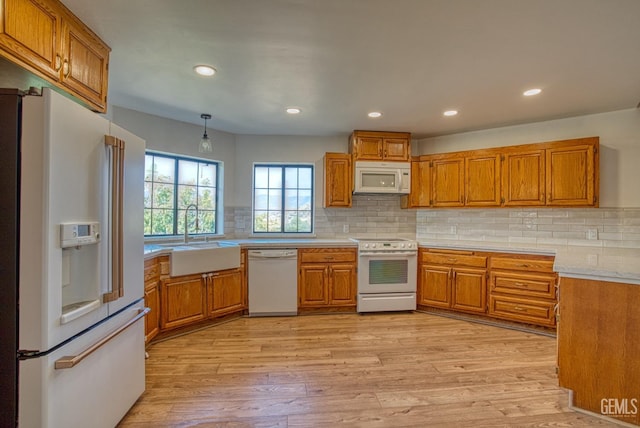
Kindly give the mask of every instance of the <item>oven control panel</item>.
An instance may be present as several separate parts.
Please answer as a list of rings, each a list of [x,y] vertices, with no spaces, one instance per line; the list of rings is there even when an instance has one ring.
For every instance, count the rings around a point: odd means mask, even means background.
[[[418,245],[416,241],[406,240],[395,240],[391,241],[381,240],[358,240],[358,244],[359,250],[374,251],[405,251],[410,250],[417,251]]]

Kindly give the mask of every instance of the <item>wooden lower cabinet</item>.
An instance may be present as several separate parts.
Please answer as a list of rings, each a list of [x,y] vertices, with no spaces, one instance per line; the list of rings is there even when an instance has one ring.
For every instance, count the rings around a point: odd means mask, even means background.
[[[228,313],[242,310],[245,308],[244,301],[245,299],[243,290],[242,271],[237,269],[213,273],[207,275],[208,316],[219,316]]]
[[[320,308],[343,307],[355,307],[357,303],[357,274],[356,249],[346,248],[330,249],[299,249],[299,267],[298,290],[299,308]]]
[[[145,307],[151,308],[145,319],[145,342],[147,343],[153,339],[160,331],[160,290],[161,278],[168,273],[168,256],[161,256],[145,260],[144,265],[144,297]]]
[[[421,248],[419,252],[417,304],[419,309],[428,310],[432,308],[482,315],[520,323],[524,323],[554,329],[556,324],[555,310],[557,301],[556,294],[557,275],[553,270],[553,256],[498,253],[478,251],[450,250]]]
[[[640,426],[640,365],[637,360],[640,352],[640,285],[596,280],[560,277],[558,337],[558,376],[560,386],[573,391],[572,406]]]
[[[556,323],[555,315],[557,274],[553,272],[553,256],[498,255],[491,258],[491,264],[489,300],[489,315],[498,318],[548,327],[554,327]]]
[[[162,282],[161,311],[161,329],[170,329],[187,325],[207,318],[206,302],[206,282],[200,274],[168,278]]]
[[[462,252],[448,251],[440,253],[435,250],[421,250],[419,256],[420,262],[419,267],[420,271],[418,283],[418,305],[476,313],[486,313],[486,267],[486,257],[475,255],[471,252]]]

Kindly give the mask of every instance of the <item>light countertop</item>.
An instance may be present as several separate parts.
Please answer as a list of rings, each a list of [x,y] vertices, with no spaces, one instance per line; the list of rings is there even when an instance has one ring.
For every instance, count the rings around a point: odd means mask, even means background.
[[[556,246],[522,243],[475,241],[453,241],[449,242],[424,240],[419,242],[421,247],[486,251],[510,252],[514,253],[555,255],[554,270],[562,276],[591,279],[605,281],[622,282],[640,285],[640,249],[633,248],[600,247],[578,246]]]

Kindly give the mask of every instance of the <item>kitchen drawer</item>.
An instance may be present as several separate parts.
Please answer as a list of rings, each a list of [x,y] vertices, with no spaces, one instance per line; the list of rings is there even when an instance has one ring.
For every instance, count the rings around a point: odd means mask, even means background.
[[[152,280],[158,279],[160,275],[160,266],[156,259],[145,260],[144,275],[144,282]],[[151,261],[153,263],[147,263]]]
[[[530,274],[506,272],[497,271],[497,272],[492,271],[490,275],[491,293],[499,293],[514,294],[520,296],[536,297],[550,299],[556,299],[556,274]]]
[[[485,268],[487,265],[487,257],[483,256],[469,255],[458,254],[440,253],[422,252],[421,263],[434,264],[439,264]]]
[[[356,250],[348,250],[344,249],[336,250],[322,250],[304,249],[299,251],[300,263],[322,263],[345,262],[356,262]]]
[[[548,259],[536,259],[520,258],[498,257],[491,257],[491,269],[517,270],[541,272],[553,272],[553,266],[554,262],[552,258]]]
[[[555,315],[554,308],[555,302],[542,300],[521,298],[498,295],[490,295],[489,311],[489,315],[499,318],[545,326],[555,326]]]

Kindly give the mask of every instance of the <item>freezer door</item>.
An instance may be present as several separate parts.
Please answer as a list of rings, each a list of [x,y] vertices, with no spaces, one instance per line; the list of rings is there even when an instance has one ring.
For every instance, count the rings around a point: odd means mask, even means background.
[[[143,308],[140,302],[100,326],[47,356],[20,362],[19,428],[86,428],[113,428],[131,407],[142,393],[145,387],[144,334],[144,321],[142,317],[89,355],[72,368],[62,369],[55,369],[55,362],[65,356],[80,354],[136,317]]]

